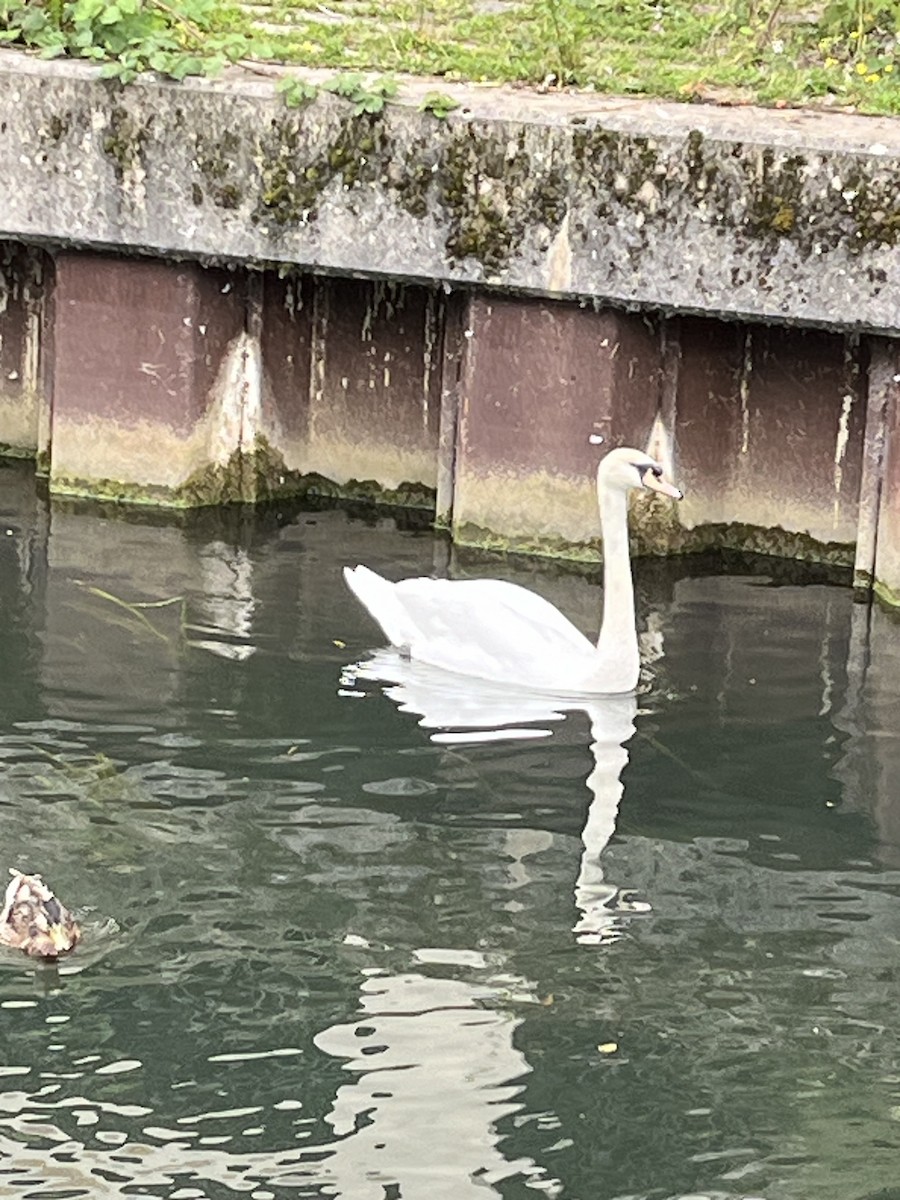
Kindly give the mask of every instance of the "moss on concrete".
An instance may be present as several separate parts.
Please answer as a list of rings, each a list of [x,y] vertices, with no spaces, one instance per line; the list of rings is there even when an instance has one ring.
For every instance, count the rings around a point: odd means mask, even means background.
[[[790,152],[748,141],[722,142],[693,129],[683,141],[605,128],[577,116],[566,126],[548,127],[515,122],[453,119],[425,128],[387,113],[354,113],[348,105],[335,124],[318,104],[337,104],[331,96],[302,111],[279,109],[252,141],[232,129],[217,135],[195,133],[195,163],[200,176],[191,183],[191,201],[199,207],[208,199],[220,209],[247,209],[252,220],[273,234],[317,220],[325,192],[338,181],[345,191],[374,186],[417,220],[444,219],[446,257],[450,262],[477,261],[488,276],[503,272],[531,239],[544,247],[560,227],[571,203],[578,210],[586,197],[597,219],[613,219],[623,211],[635,213],[633,254],[640,255],[647,243],[643,227],[678,220],[675,208],[705,212],[710,224],[761,244],[770,255],[781,241],[792,242],[804,257],[841,248],[855,254],[868,246],[893,246],[900,242],[900,201],[891,171],[877,159],[850,155]],[[103,150],[114,160],[120,180],[140,156],[146,132],[119,106],[112,108]],[[589,231],[581,225],[572,232],[586,240]]]
[[[23,447],[4,442],[0,442],[0,459],[14,459],[33,460],[35,457],[35,452],[33,448]]]
[[[343,499],[362,500],[374,504],[420,509],[433,512],[436,500],[436,493],[434,489],[414,481],[402,481],[396,488],[386,489],[373,480],[358,480],[352,479],[340,487],[338,495]]]
[[[787,560],[799,561],[843,568],[852,567],[854,559],[854,546],[848,543],[822,542],[807,534],[776,527],[771,529],[735,522],[703,525],[689,531],[682,530],[675,545],[671,548],[673,553],[700,553],[711,550],[733,550]]]
[[[749,198],[744,226],[752,233],[761,238],[787,236],[791,234],[804,207],[804,181],[805,159],[799,155],[790,155],[783,162],[776,164],[775,152],[769,147],[762,152],[755,175],[745,181]]]
[[[121,185],[127,175],[140,163],[146,138],[153,120],[152,115],[144,125],[132,116],[124,107],[115,104],[110,107],[107,129],[102,141],[103,152],[112,160],[117,180]]]
[[[699,129],[690,132],[682,145],[663,144],[651,137],[584,125],[570,129],[571,155],[577,194],[588,195],[594,215],[602,220],[623,209],[640,214],[635,224],[636,231],[654,219],[670,223],[673,206],[689,200],[691,208],[706,212],[711,223],[760,243],[771,252],[781,239],[792,242],[803,256],[826,254],[840,248],[854,255],[871,246],[896,246],[900,240],[900,200],[893,171],[877,158],[865,160],[854,155],[784,152],[752,143],[707,140]]]
[[[96,501],[126,505],[161,507],[177,507],[176,501],[170,488],[122,482],[106,478],[98,479],[89,479],[48,472],[50,476],[50,493],[54,496],[91,499]]]
[[[192,186],[192,201],[196,206],[202,204],[205,195],[218,207],[224,209],[235,209],[239,207],[243,196],[241,184],[242,172],[236,165],[241,147],[241,138],[232,130],[227,130],[214,137],[198,131],[195,138],[195,162],[203,177],[205,188],[195,182]]]
[[[854,546],[840,543],[822,543],[806,534],[779,529],[770,529],[739,523],[705,525],[687,531],[678,526],[675,516],[657,512],[636,519],[633,510],[630,528],[631,551],[634,557],[651,557],[700,554],[725,550],[775,558],[843,568],[853,566]],[[480,550],[561,559],[584,564],[602,562],[602,542],[599,537],[586,542],[574,543],[556,537],[505,537],[470,522],[464,522],[453,530],[456,543]]]
[[[855,255],[872,246],[895,246],[900,236],[900,202],[893,173],[876,158],[866,162],[856,156],[812,153],[777,153],[771,146],[761,150],[750,144],[734,143],[731,148],[715,142],[707,155],[694,155],[692,184],[696,196],[701,191],[722,226],[748,234],[754,239],[775,244],[780,238],[793,242],[802,256],[821,255],[840,249]]]
[[[232,504],[262,504],[278,500],[312,497],[359,502],[371,505],[410,508],[434,512],[435,491],[417,482],[406,481],[393,488],[384,488],[374,480],[350,480],[342,485],[317,473],[305,473],[288,469],[282,455],[263,437],[259,435],[250,451],[235,451],[224,464],[210,464],[198,470],[176,488],[126,483],[108,479],[93,480],[54,474],[50,485],[53,495],[87,498],[101,502],[182,509],[225,506]]]
[[[472,522],[463,522],[453,527],[453,539],[456,544],[478,551],[566,560],[571,562],[598,564],[601,560],[600,540],[583,543],[573,543],[562,538],[549,536],[541,537],[503,536]]]
[[[880,606],[891,613],[900,615],[900,590],[892,587],[883,581],[876,579],[873,584],[872,591]]]
[[[58,143],[68,132],[72,118],[72,112],[68,110],[60,114],[52,114],[47,123],[47,132],[49,137],[53,142]]]
[[[260,186],[252,216],[253,221],[264,223],[271,229],[316,220],[324,190],[337,178],[347,190],[381,179],[387,164],[393,158],[394,146],[381,117],[376,114],[350,114],[339,122],[336,133],[327,147],[314,152],[310,150],[304,121],[297,113],[288,113],[271,119],[268,130],[260,138]]]
[[[368,185],[380,186],[413,217],[423,220],[434,209],[444,210],[447,219],[446,254],[452,260],[474,258],[488,273],[502,270],[536,225],[556,233],[568,208],[568,187],[562,146],[555,138],[541,139],[546,153],[536,153],[523,126],[511,127],[504,123],[449,123],[437,136],[415,135],[399,143],[383,114],[351,114],[341,120],[327,146],[312,152],[305,124],[297,114],[289,112],[272,119],[260,142],[259,188],[251,219],[273,230],[316,221],[325,190],[337,180],[349,191]]]
[[[545,137],[541,155],[535,152],[523,127],[513,130],[506,125],[468,122],[454,126],[435,167],[433,200],[449,214],[449,228],[445,244],[449,259],[475,258],[489,273],[505,269],[516,248],[520,247],[538,225],[555,234],[567,212],[569,190],[565,170],[555,157],[556,139]]]

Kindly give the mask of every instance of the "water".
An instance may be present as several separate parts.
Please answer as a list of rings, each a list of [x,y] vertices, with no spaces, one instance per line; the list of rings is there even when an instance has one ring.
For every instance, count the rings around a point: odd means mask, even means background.
[[[193,518],[182,527],[162,519],[109,519],[70,507],[47,509],[22,470],[0,469],[0,838],[5,864],[41,871],[83,921],[85,944],[56,971],[0,951],[0,1195],[31,1197],[340,1197],[377,1200],[546,1196],[585,1199],[736,1197],[776,1200],[895,1200],[900,1194],[900,1054],[896,1034],[900,924],[900,712],[895,701],[900,629],[835,585],[776,586],[764,576],[700,577],[683,565],[642,567],[638,582],[653,676],[635,709],[624,700],[568,711],[471,686],[460,690],[379,659],[392,684],[346,673],[379,639],[338,578],[340,565],[361,560],[391,573],[430,572],[447,550],[426,531],[335,511]],[[545,592],[588,631],[597,625],[598,587],[573,575],[492,563],[477,570],[505,573]],[[465,735],[503,723],[546,736],[471,743]],[[176,598],[155,609],[121,605]]]

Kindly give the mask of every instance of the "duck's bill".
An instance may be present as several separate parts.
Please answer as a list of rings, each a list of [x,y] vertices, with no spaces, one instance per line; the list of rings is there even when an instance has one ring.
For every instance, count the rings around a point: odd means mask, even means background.
[[[677,500],[683,499],[683,492],[664,478],[655,476],[648,471],[644,478],[644,482],[646,487],[672,499]]]
[[[73,948],[77,939],[60,924],[52,924],[47,931],[47,935],[52,950],[48,949],[48,956],[54,956],[67,952]]]

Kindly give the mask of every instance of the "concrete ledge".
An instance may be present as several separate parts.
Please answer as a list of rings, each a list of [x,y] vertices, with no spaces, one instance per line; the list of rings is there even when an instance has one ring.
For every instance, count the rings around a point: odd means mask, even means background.
[[[463,105],[444,122],[416,108],[433,81],[410,79],[382,116],[354,116],[349,103],[325,93],[302,110],[287,110],[271,82],[234,72],[221,81],[191,80],[178,84],[147,78],[124,88],[101,80],[90,65],[60,60],[45,62],[2,50],[0,70],[0,238],[246,264],[294,264],[316,271],[494,286],[546,296],[588,299],[599,303],[892,333],[900,331],[900,198],[896,184],[900,153],[900,122],[838,114],[722,109],[580,95],[543,97],[510,89],[439,84]]]

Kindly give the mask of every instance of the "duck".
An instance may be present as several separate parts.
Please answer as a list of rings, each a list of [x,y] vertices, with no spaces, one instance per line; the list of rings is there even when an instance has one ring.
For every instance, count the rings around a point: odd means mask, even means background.
[[[639,682],[640,658],[628,533],[628,498],[631,491],[656,493],[678,502],[684,493],[666,478],[662,465],[644,451],[624,447],[611,450],[601,459],[595,479],[603,548],[603,611],[598,640],[595,645],[548,600],[517,584],[496,579],[454,580],[420,577],[392,582],[364,565],[344,568],[345,582],[388,639],[405,657],[461,675],[558,695],[602,695],[634,692]]]
[[[81,937],[81,931],[73,916],[59,901],[38,874],[29,875],[10,867],[12,879],[7,886],[3,908],[0,912],[0,944],[20,949],[30,956],[53,960],[73,950]]]

